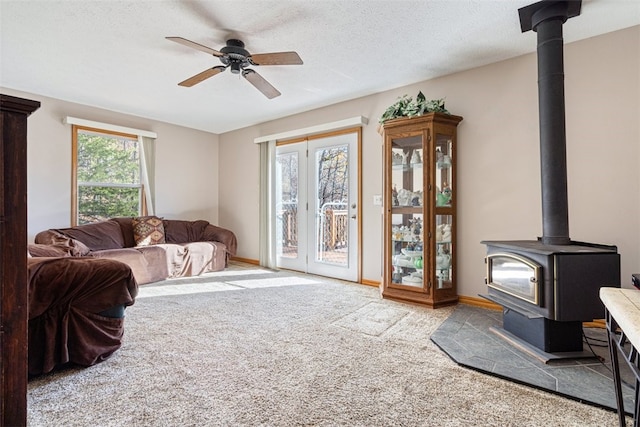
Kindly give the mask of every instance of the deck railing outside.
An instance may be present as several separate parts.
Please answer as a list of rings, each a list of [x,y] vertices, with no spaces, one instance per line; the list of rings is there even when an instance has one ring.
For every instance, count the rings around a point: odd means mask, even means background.
[[[347,204],[343,202],[330,202],[323,205],[319,210],[317,218],[318,222],[317,226],[318,240],[317,256],[320,261],[344,263],[346,259],[346,250],[348,246],[348,215]],[[284,202],[279,206],[278,217],[280,221],[280,237],[279,247],[282,256],[291,257],[296,257],[298,252],[298,231],[297,216],[298,204],[295,200],[291,202]]]

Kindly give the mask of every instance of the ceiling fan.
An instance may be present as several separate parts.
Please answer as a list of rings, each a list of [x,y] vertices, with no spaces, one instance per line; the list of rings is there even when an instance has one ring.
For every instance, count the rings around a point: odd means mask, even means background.
[[[259,74],[248,66],[276,65],[299,65],[303,63],[299,55],[294,51],[257,54],[250,54],[245,48],[245,44],[239,39],[228,39],[226,45],[219,51],[181,37],[165,37],[169,40],[210,54],[219,58],[224,66],[215,66],[191,77],[179,83],[180,86],[191,87],[230,68],[231,72],[235,74],[242,74],[248,81],[268,98],[272,99],[282,94]]]

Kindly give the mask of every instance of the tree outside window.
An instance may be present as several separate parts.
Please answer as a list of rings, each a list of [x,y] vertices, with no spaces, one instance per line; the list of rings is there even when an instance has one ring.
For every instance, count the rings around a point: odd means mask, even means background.
[[[77,226],[121,216],[136,216],[144,214],[143,189],[141,181],[141,165],[139,141],[137,136],[74,126],[74,153],[75,165],[74,218]]]

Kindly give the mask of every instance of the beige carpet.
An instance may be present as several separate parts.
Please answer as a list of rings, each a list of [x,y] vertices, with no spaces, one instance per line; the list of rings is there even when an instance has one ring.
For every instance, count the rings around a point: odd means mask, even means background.
[[[141,293],[134,306],[127,309],[125,343],[109,360],[88,369],[73,368],[30,380],[28,395],[28,424],[32,426],[615,426],[617,414],[460,367],[428,340],[430,335],[451,312],[451,308],[433,310],[381,299],[376,288],[281,272],[275,272],[235,263],[228,270],[198,278],[167,281],[141,287]]]

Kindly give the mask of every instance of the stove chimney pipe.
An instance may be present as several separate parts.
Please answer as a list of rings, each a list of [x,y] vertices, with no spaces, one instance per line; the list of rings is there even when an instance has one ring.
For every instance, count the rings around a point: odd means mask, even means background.
[[[567,245],[571,243],[569,235],[568,214],[565,112],[563,48],[563,39],[562,26],[567,19],[580,14],[581,0],[570,0],[558,1],[546,0],[519,9],[519,13],[522,32],[533,30],[537,35],[539,117],[543,232],[542,243],[550,245]]]

